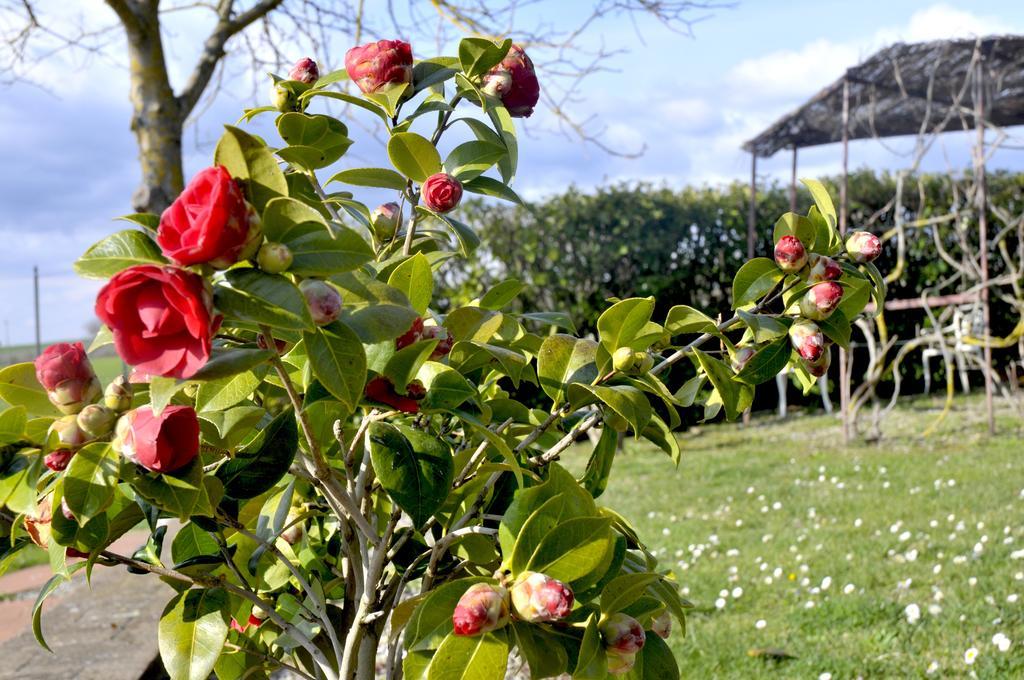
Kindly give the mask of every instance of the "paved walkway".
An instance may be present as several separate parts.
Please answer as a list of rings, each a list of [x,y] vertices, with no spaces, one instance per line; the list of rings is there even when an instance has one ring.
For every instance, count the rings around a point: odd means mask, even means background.
[[[38,646],[31,631],[31,614],[36,592],[51,576],[49,568],[43,565],[0,577],[0,593],[18,593],[14,599],[0,601],[0,680],[136,680],[143,676],[157,654],[157,626],[161,612],[174,592],[155,577],[128,574],[123,567],[96,567],[93,572],[91,589],[85,579],[83,570],[49,597],[43,607],[42,630],[53,654]],[[115,551],[130,553],[145,540],[146,534],[132,532],[115,544]]]

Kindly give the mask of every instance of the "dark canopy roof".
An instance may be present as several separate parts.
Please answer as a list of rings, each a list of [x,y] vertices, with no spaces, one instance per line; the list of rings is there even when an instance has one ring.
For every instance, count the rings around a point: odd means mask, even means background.
[[[849,82],[849,139],[857,139],[917,134],[923,130],[973,128],[973,103],[968,75],[976,47],[981,53],[984,66],[986,120],[1003,127],[1024,124],[1024,36],[992,36],[978,39],[951,40],[909,44],[898,43],[879,51],[862,63],[847,70],[846,75],[822,90],[806,103],[743,145],[743,149],[766,158],[785,148],[798,148],[838,142],[842,138],[843,82]],[[952,114],[945,126],[942,121]]]

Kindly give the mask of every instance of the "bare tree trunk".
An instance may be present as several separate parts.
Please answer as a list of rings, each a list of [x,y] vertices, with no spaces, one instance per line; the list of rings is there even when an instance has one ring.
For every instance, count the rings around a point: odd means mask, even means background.
[[[135,21],[125,23],[128,40],[130,67],[130,98],[133,108],[131,127],[138,143],[141,172],[141,183],[133,195],[133,206],[136,211],[160,214],[183,189],[182,146],[182,132],[184,117],[168,79],[156,3],[151,3],[146,6],[139,6],[133,13]]]

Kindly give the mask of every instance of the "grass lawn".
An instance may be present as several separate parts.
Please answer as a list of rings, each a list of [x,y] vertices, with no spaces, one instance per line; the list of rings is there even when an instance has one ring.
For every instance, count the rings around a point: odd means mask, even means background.
[[[694,605],[686,636],[670,639],[686,678],[821,678],[964,677],[1010,678],[1024,676],[1024,424],[1004,405],[999,419],[1000,437],[984,436],[983,401],[974,397],[960,400],[936,433],[924,440],[919,435],[941,409],[939,400],[906,401],[886,422],[886,438],[877,444],[858,444],[844,450],[837,421],[827,416],[796,416],[785,422],[765,415],[748,426],[714,425],[683,435],[683,459],[677,471],[665,456],[645,444],[631,444],[617,460],[611,483],[601,502],[623,511],[675,575]],[[750,652],[767,648],[793,654],[796,659],[774,660]],[[577,449],[566,462],[574,471],[581,470],[587,453]],[[1002,632],[1013,644],[1002,653],[992,637]],[[979,650],[972,666],[964,662],[968,648]]]

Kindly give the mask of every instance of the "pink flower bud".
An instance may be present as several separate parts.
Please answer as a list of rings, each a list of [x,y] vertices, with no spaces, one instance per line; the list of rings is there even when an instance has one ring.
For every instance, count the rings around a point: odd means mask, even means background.
[[[55,443],[56,448],[66,448],[74,450],[80,448],[88,441],[88,437],[79,425],[77,421],[77,417],[73,415],[68,415],[57,419],[51,424],[48,433],[48,440]]]
[[[105,436],[111,432],[117,419],[117,413],[103,405],[95,404],[87,405],[76,417],[79,428],[91,439],[96,439]]]
[[[435,360],[442,358],[450,353],[454,343],[454,339],[443,326],[428,326],[423,329],[423,339],[438,339],[438,343],[429,358]]]
[[[262,624],[266,617],[257,616],[255,608],[250,614],[245,625],[242,625],[232,616],[230,625],[231,629],[241,634],[245,634],[249,627],[258,628]]]
[[[483,634],[504,627],[510,620],[507,590],[503,587],[484,583],[476,583],[468,588],[459,600],[452,617],[455,636],[469,636]]]
[[[830,365],[830,359],[831,355],[827,348],[826,348],[817,359],[813,361],[803,360],[804,367],[809,374],[817,378],[826,374]]]
[[[173,472],[189,464],[197,457],[199,450],[199,425],[195,410],[191,406],[171,405],[164,408],[158,417],[149,406],[141,407],[123,416],[117,423],[118,447],[122,455],[151,471],[159,473]]]
[[[68,449],[60,449],[47,454],[44,458],[44,463],[46,467],[53,471],[58,472],[65,470],[70,462],[71,458],[75,455],[75,451]]]
[[[260,248],[257,254],[257,263],[261,270],[274,274],[281,273],[287,270],[291,265],[293,261],[293,255],[291,250],[285,244],[274,242],[266,242]]]
[[[39,382],[47,392],[48,398],[61,412],[69,415],[78,413],[85,405],[97,401],[102,394],[102,387],[91,365],[82,343],[57,343],[46,348],[35,360],[36,375]]]
[[[637,652],[644,646],[645,636],[643,628],[637,620],[630,616],[621,612],[610,615],[599,628],[603,637],[605,645],[607,651],[622,654],[632,654]]]
[[[67,520],[72,521],[76,521],[74,513],[71,510],[65,498],[61,498],[61,510],[62,514]]]
[[[392,84],[411,83],[413,72],[413,57],[410,43],[398,40],[382,40],[349,49],[345,57],[345,68],[350,78],[364,94],[374,93],[386,86]]]
[[[843,289],[841,285],[833,281],[827,281],[813,285],[805,294],[800,302],[800,312],[803,317],[816,321],[827,319],[838,306],[843,295]]]
[[[636,653],[620,653],[609,650],[606,653],[608,673],[612,675],[620,675],[628,673],[635,666],[636,657]]]
[[[510,590],[512,608],[519,619],[532,623],[549,622],[562,619],[570,614],[574,600],[574,593],[566,584],[540,573],[527,571],[522,573]]]
[[[666,610],[653,620],[651,626],[651,631],[663,639],[667,639],[670,637],[672,626],[671,614]]]
[[[370,215],[370,220],[374,235],[381,242],[387,241],[394,237],[401,225],[403,218],[401,206],[394,202],[388,202],[377,207]]]
[[[406,393],[409,398],[418,401],[424,399],[426,395],[426,389],[420,380],[417,379],[410,382],[406,387]]]
[[[483,91],[490,95],[499,97],[512,117],[530,117],[539,99],[540,87],[532,61],[521,46],[513,45],[503,60],[484,76],[482,84]]]
[[[731,364],[734,372],[739,373],[756,353],[757,350],[753,347],[745,345],[737,347],[731,358]]]
[[[827,256],[812,253],[809,257],[809,263],[810,267],[808,273],[807,280],[812,283],[836,280],[840,278],[842,274],[842,270],[839,264],[833,259]]]
[[[817,324],[809,321],[798,321],[789,329],[789,337],[794,348],[805,361],[817,361],[824,351],[825,345],[824,336]]]
[[[421,189],[421,195],[424,205],[431,210],[438,213],[446,213],[454,209],[459,203],[463,194],[462,184],[455,178],[442,172],[429,176],[423,183]]]
[[[104,392],[104,406],[115,412],[121,412],[125,411],[131,407],[133,395],[133,391],[129,382],[123,375],[119,375],[108,385]]]
[[[850,235],[846,242],[846,249],[852,261],[859,263],[865,263],[873,261],[880,255],[882,246],[880,240],[876,235],[863,231],[857,231]]]
[[[306,279],[301,282],[299,286],[307,301],[314,323],[319,326],[327,325],[334,321],[341,315],[342,299],[337,290],[326,282],[314,279]]]
[[[782,271],[789,273],[794,273],[803,268],[806,264],[808,259],[806,250],[802,242],[796,237],[791,235],[787,235],[780,238],[774,249],[774,257],[777,264]]]
[[[309,57],[304,57],[295,63],[288,75],[289,80],[299,81],[311,85],[319,79],[319,70],[315,61]]]
[[[284,354],[287,350],[289,345],[285,340],[274,338],[274,344],[278,354]],[[262,334],[258,334],[256,340],[257,346],[261,349],[268,349],[269,345],[266,336]]]

